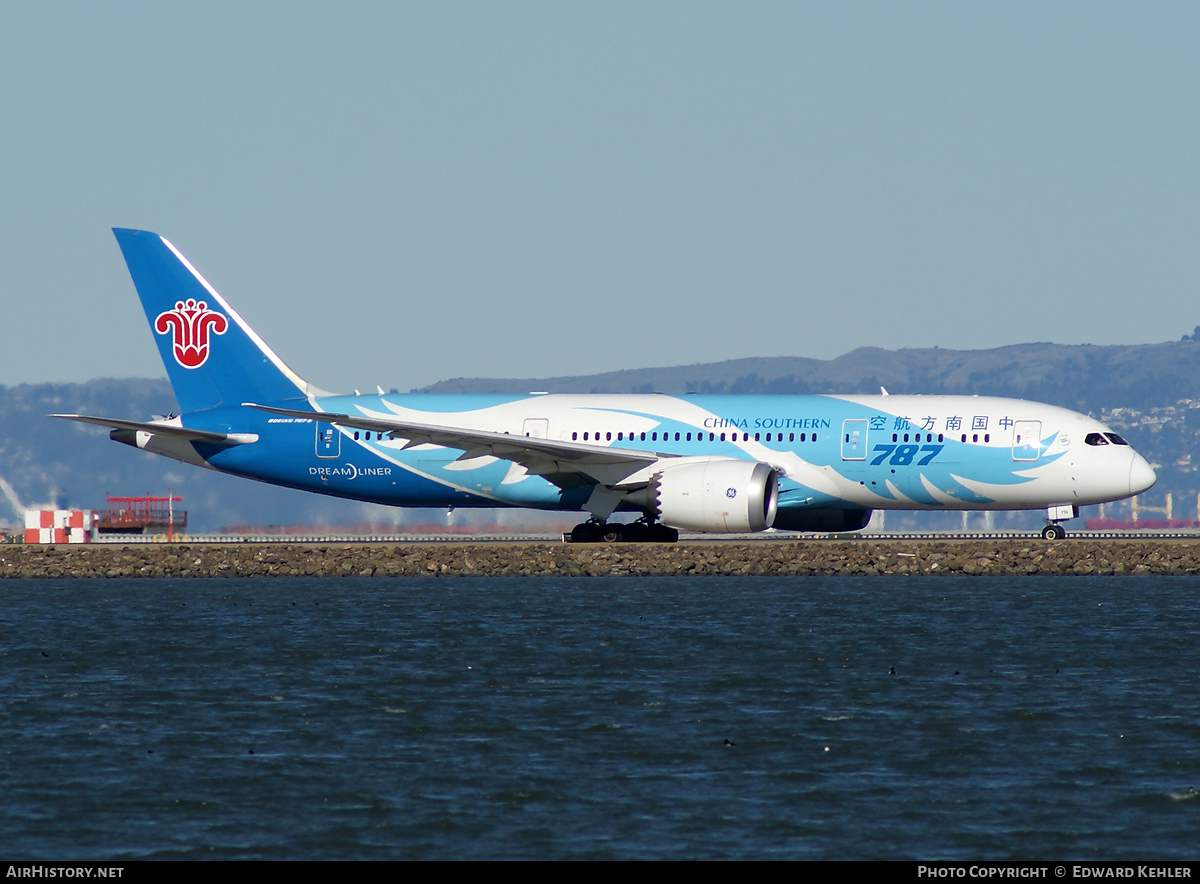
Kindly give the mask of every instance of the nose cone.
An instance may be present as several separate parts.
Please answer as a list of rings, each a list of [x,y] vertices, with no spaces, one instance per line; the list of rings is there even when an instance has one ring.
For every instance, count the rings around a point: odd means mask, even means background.
[[[1129,486],[1130,495],[1138,494],[1147,490],[1153,486],[1157,479],[1156,473],[1146,460],[1140,455],[1135,453],[1130,467]]]

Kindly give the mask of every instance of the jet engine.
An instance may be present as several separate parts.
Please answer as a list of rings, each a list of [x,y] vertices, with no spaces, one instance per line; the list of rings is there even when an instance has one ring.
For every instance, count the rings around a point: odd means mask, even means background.
[[[650,502],[659,520],[670,527],[717,533],[757,532],[771,527],[775,517],[778,499],[778,476],[775,470],[765,463],[723,459],[697,463],[685,464],[665,470],[657,475]]]

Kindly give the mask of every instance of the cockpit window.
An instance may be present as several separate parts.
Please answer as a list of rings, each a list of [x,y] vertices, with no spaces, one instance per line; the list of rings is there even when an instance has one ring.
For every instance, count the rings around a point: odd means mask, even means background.
[[[1100,446],[1107,445],[1108,442],[1101,433],[1089,433],[1085,438],[1085,444],[1092,446]]]
[[[1113,444],[1120,445],[1128,445],[1129,443],[1117,434],[1109,432],[1104,434]]]

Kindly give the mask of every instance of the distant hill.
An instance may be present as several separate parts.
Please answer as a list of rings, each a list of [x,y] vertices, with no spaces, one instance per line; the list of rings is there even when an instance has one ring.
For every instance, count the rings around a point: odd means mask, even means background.
[[[443,381],[415,392],[526,393],[532,391],[573,392],[756,393],[876,393],[882,385],[892,393],[1008,395],[1051,403],[1090,413],[1111,423],[1156,465],[1161,479],[1146,501],[1159,502],[1167,491],[1174,493],[1176,517],[1192,517],[1200,494],[1200,438],[1200,342],[1186,341],[1134,346],[1068,346],[1040,343],[977,351],[863,348],[829,361],[795,357],[754,358],[676,367],[636,369],[596,375],[539,379],[459,379]],[[165,494],[169,487],[182,496],[196,532],[234,525],[344,525],[371,521],[406,525],[445,518],[441,511],[407,511],[355,503],[259,484],[190,467],[110,442],[104,429],[50,419],[51,412],[75,412],[144,419],[176,410],[176,401],[166,380],[102,379],[80,384],[34,384],[0,388],[0,476],[12,486],[21,503],[47,503],[53,492],[72,506],[102,508],[105,495]],[[16,524],[17,510],[0,494],[0,523]],[[890,517],[889,525],[906,524],[936,516]]]
[[[1126,346],[1061,345],[1045,343],[1015,345],[990,350],[902,349],[861,348],[831,360],[790,357],[751,358],[675,367],[626,370],[595,375],[536,379],[456,378],[421,388],[417,392],[523,393],[533,391],[563,392],[762,393],[877,393],[882,385],[892,393],[1012,395],[1098,414],[1100,409],[1200,398],[1200,343],[1190,341]]]

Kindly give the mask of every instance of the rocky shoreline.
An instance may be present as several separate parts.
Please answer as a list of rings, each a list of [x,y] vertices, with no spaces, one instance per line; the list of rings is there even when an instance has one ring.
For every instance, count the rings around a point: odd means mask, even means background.
[[[1025,538],[992,540],[823,540],[650,544],[576,545],[542,542],[482,543],[438,543],[154,544],[61,546],[17,545],[0,547],[0,578],[258,577],[521,576],[855,575],[1103,575],[1144,574],[1179,575],[1200,573],[1200,542],[1174,539],[1071,539],[1055,542]]]

